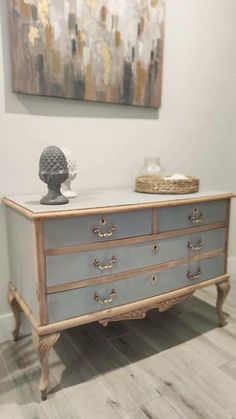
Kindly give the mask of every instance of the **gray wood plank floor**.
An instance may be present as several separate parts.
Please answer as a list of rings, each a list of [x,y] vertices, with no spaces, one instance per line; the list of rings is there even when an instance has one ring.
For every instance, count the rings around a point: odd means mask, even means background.
[[[161,314],[156,311],[150,312],[145,320],[114,323],[105,328],[97,324],[87,325],[64,332],[49,356],[51,369],[49,396],[47,402],[41,402],[38,390],[38,382],[40,375],[40,367],[29,336],[22,337],[17,343],[7,342],[0,345],[0,419],[140,419],[236,419],[236,277],[232,277],[232,289],[225,303],[225,310],[228,315],[228,325],[223,328],[216,327],[217,321],[215,310],[216,288],[212,287],[199,291],[192,299],[185,301],[174,307],[170,311]]]

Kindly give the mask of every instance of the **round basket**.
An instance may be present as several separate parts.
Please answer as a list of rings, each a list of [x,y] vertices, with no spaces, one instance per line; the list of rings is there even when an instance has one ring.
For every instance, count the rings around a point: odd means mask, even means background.
[[[137,192],[157,194],[183,194],[194,193],[199,191],[199,179],[195,177],[189,177],[185,179],[165,179],[165,177],[148,175],[149,176],[140,176],[136,178],[136,187],[135,189]]]

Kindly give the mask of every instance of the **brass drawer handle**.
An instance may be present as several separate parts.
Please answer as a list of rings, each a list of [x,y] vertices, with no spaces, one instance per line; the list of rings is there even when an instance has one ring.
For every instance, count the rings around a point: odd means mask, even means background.
[[[107,223],[107,221],[103,218],[98,221],[99,226],[94,226],[92,230],[94,234],[95,234],[100,238],[107,238],[112,237],[114,232],[115,232],[115,227],[112,223],[110,226],[107,231],[104,232],[104,227]]]
[[[189,220],[194,224],[198,224],[203,222],[204,218],[202,213],[200,213],[198,217],[193,216],[189,216]]]
[[[202,212],[197,208],[193,208],[195,209],[193,210],[191,215],[188,217],[190,221],[194,224],[198,224],[203,222],[204,221],[204,217]]]
[[[187,277],[191,279],[199,279],[201,277],[202,271],[200,267],[195,274],[190,271],[187,272]]]
[[[112,269],[116,262],[117,262],[117,258],[114,256],[112,256],[111,260],[107,263],[109,264],[102,264],[99,260],[95,259],[93,265],[101,271],[108,270]]]
[[[94,300],[98,302],[99,304],[103,305],[108,304],[112,302],[116,296],[116,292],[113,288],[108,297],[109,298],[104,298],[104,299],[100,297],[96,292],[94,295]]]
[[[201,250],[203,246],[203,243],[201,239],[196,243],[198,244],[194,244],[189,241],[187,244],[188,248],[192,250],[194,252]]]

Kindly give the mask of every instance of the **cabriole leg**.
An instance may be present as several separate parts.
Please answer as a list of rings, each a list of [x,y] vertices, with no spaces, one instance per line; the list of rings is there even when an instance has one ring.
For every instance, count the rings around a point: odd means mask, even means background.
[[[17,341],[19,337],[19,333],[21,322],[21,308],[16,299],[10,288],[8,291],[8,301],[14,315],[15,321],[15,327],[12,333],[14,341]]]
[[[41,364],[42,371],[39,385],[39,389],[41,393],[41,397],[43,401],[47,399],[48,386],[49,376],[49,370],[48,355],[50,350],[55,344],[59,338],[60,337],[60,333],[58,332],[51,334],[43,336],[39,336],[37,332],[33,330],[32,337],[34,346],[37,352],[38,358]]]
[[[226,325],[227,324],[223,310],[223,305],[226,298],[230,290],[230,285],[229,278],[228,280],[218,284],[216,284],[217,288],[217,296],[216,309],[218,316],[219,322],[219,326],[222,327]]]

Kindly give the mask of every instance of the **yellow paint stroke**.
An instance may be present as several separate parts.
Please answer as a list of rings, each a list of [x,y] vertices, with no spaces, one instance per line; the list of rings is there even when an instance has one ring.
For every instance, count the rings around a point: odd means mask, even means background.
[[[80,40],[82,45],[85,46],[86,44],[87,35],[85,30],[83,28],[80,33]]]
[[[30,19],[31,15],[31,7],[28,3],[23,0],[20,0],[19,3],[20,13],[24,18],[29,19]]]
[[[52,61],[53,67],[52,65],[53,70],[53,74],[55,78],[56,77],[60,75],[61,69],[61,56],[60,51],[56,50],[53,50],[52,53]]]
[[[49,10],[48,1],[46,0],[40,0],[39,4],[38,5],[38,17],[40,21],[44,27],[44,28],[49,25]]]
[[[84,43],[81,37],[81,33],[82,32],[78,31],[77,38],[77,46],[79,55],[81,56],[83,52]]]
[[[29,30],[28,37],[29,41],[33,47],[35,46],[35,42],[39,37],[39,35],[38,28],[34,26],[31,26]]]
[[[89,31],[90,25],[91,24],[90,20],[86,17],[86,19],[85,17],[81,23],[79,34],[79,40],[80,44],[82,47],[86,45],[86,43]]]
[[[45,40],[46,48],[49,49],[52,47],[53,37],[53,29],[51,25],[47,25],[49,26],[46,26],[45,31]]]
[[[151,0],[151,5],[152,7],[156,7],[158,3],[159,0]]]
[[[136,64],[136,73],[135,92],[135,103],[138,104],[142,104],[142,101],[143,91],[145,87],[146,76],[146,72],[145,69],[140,61],[137,61]]]
[[[144,31],[145,25],[145,20],[143,16],[142,15],[140,22],[140,33],[141,35]]]
[[[106,89],[106,98],[108,102],[112,102],[113,94],[113,89],[111,85],[108,85]]]
[[[108,85],[110,81],[111,71],[111,64],[112,62],[111,55],[108,42],[102,41],[101,50],[103,62],[104,72],[104,84],[107,85]]]
[[[97,5],[98,1],[99,0],[87,0],[87,3],[90,7],[95,9]]]
[[[115,43],[116,47],[119,47],[121,43],[121,33],[118,31],[116,31],[115,34]]]
[[[100,11],[101,16],[101,20],[104,24],[106,21],[108,12],[106,7],[104,5],[101,9],[101,13]]]
[[[92,68],[91,64],[89,64],[86,66],[85,73],[85,98],[88,100],[92,100],[94,99],[93,90],[93,81]]]

